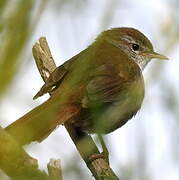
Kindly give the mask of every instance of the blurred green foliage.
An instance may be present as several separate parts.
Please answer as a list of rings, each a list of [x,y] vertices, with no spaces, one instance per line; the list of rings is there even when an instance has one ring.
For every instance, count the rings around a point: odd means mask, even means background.
[[[0,57],[0,85],[1,83],[0,90],[0,96],[4,93],[9,84],[20,66],[20,60],[19,56],[22,52],[24,47],[25,47],[27,40],[30,34],[29,28],[30,26],[30,16],[32,8],[33,2],[32,0],[19,0],[18,4],[14,4],[14,8],[7,13],[4,12],[9,10],[7,6],[5,6],[5,0],[3,4],[2,2],[0,7],[2,11],[1,10],[3,16],[2,21],[2,32],[0,42],[1,40]]]
[[[35,28],[33,27],[34,25],[31,18],[34,8],[34,7],[37,2],[38,1],[30,0],[19,0],[15,1],[1,1],[0,4],[0,15],[1,19],[0,26],[0,77],[0,98],[6,91],[6,90],[10,84],[15,74],[21,66],[20,66],[23,60],[20,56],[22,54],[25,47],[33,31],[31,31]],[[46,1],[44,0],[40,1],[42,2],[42,3]]]
[[[0,1],[0,12],[2,15],[3,9],[5,6],[7,2],[8,1]]]

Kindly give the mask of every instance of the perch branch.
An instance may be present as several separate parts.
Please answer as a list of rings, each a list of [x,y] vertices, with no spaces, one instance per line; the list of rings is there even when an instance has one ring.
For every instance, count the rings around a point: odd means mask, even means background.
[[[0,128],[0,140],[1,144],[0,153],[0,167],[7,175],[13,179],[22,179],[27,180],[34,179],[41,179],[46,180],[48,179],[48,175],[44,172],[41,172],[38,168],[37,160],[29,156],[19,145],[15,140],[15,139],[8,134],[3,128]]]

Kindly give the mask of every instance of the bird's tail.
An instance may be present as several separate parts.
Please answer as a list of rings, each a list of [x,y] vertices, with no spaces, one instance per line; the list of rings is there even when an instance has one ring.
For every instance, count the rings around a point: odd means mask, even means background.
[[[63,105],[58,102],[56,102],[48,100],[39,106],[32,110],[16,121],[4,129],[10,134],[22,145],[29,143],[33,141],[41,141],[47,137],[57,126],[62,124],[76,116],[80,111],[80,107],[76,105],[72,104],[67,104]]]

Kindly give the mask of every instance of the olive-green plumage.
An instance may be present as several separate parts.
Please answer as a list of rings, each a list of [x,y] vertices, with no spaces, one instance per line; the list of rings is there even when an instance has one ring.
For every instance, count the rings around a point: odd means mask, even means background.
[[[142,71],[151,58],[157,58],[164,59],[166,57],[156,53],[153,51],[153,47],[149,40],[140,32],[132,28],[115,28],[104,32],[99,35],[95,42],[86,49],[57,68],[50,76],[48,80],[34,98],[34,99],[48,92],[55,91],[51,98],[55,97],[56,101],[62,102],[59,105],[58,117],[59,124],[69,121],[70,122],[82,130],[92,133],[108,133],[120,127],[136,114],[140,108],[144,97],[144,83],[142,73]]]

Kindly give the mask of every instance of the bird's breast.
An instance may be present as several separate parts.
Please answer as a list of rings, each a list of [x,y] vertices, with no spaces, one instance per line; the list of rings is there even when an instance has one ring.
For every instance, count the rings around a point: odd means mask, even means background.
[[[141,107],[144,96],[144,85],[143,78],[141,75],[141,77],[131,83],[128,84],[122,92],[120,92],[119,97],[115,102],[110,103],[106,103],[102,106],[91,109],[89,108],[83,109],[81,114],[80,115],[79,122],[78,120],[75,122],[77,126],[79,126],[81,129],[90,133],[99,133],[104,134],[109,133],[122,126],[130,119],[135,115],[140,108]]]
[[[98,118],[99,119],[93,120],[97,122],[96,129],[97,127],[97,129],[93,131],[98,131],[102,133],[108,133],[113,131],[118,128],[122,126],[130,119],[134,116],[141,107],[143,101],[144,95],[144,85],[142,81],[142,79],[141,79],[132,83],[122,92],[121,93],[119,100],[109,105]]]

